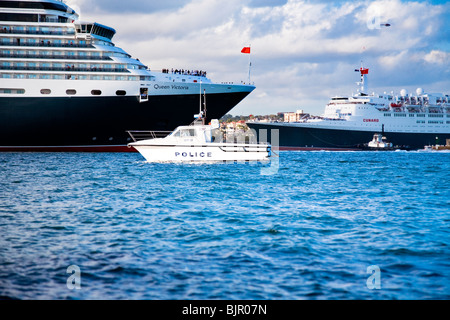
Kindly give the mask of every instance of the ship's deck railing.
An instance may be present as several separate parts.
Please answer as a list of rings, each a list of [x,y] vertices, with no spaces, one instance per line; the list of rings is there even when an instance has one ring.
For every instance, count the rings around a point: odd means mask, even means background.
[[[167,74],[178,75],[184,75],[202,77],[206,77],[207,73],[206,71],[198,70],[179,69],[175,69],[174,71],[173,67],[171,70],[167,69],[163,69],[162,68],[161,73]]]
[[[169,135],[172,131],[147,131],[133,130],[129,130],[131,131],[126,131],[130,136],[134,142],[148,139],[163,138]]]
[[[76,35],[75,30],[59,31],[50,31],[30,30],[19,30],[13,29],[15,30],[7,29],[6,27],[0,26],[0,33],[7,34],[28,35],[60,35],[65,36],[70,35],[68,36],[72,36]]]
[[[39,59],[53,59],[76,60],[95,60],[110,61],[114,60],[107,56],[91,56],[69,55],[60,55],[55,53],[49,54],[20,54],[12,53],[8,54],[2,53],[0,51],[0,58],[16,58]]]
[[[22,42],[18,43],[17,41],[2,41],[1,43],[0,41],[0,46],[4,46],[33,47],[39,47],[54,48],[52,47],[61,48],[95,48],[94,46],[90,44],[86,44],[72,43],[68,44],[64,43],[65,44],[57,43],[52,43],[32,42]]]
[[[69,72],[73,71],[80,72],[98,72],[121,73],[129,73],[130,71],[125,68],[99,68],[95,67],[91,68],[85,68],[73,67],[73,68],[69,66],[65,68],[49,67],[35,67],[13,66],[4,66],[0,65],[0,70],[26,71],[48,71]]]

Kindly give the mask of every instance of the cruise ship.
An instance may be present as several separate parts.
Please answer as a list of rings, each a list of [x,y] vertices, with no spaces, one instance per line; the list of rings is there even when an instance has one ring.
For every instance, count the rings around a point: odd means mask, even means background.
[[[174,130],[177,126],[191,123],[201,104],[201,93],[208,101],[208,119],[220,118],[230,110],[256,88],[252,84],[215,83],[208,78],[206,72],[201,70],[167,69],[155,71],[136,59],[113,43],[114,29],[96,22],[85,22],[79,19],[79,15],[62,0],[12,0],[0,2],[0,151],[131,151],[125,146],[131,141],[127,130]]]
[[[450,138],[450,96],[438,93],[425,93],[420,87],[413,93],[409,93],[403,88],[398,95],[384,93],[378,95],[374,93],[369,94],[367,86],[368,68],[362,67],[354,71],[360,72],[360,78],[358,92],[350,96],[340,96],[332,97],[326,107],[323,115],[318,117],[306,115],[291,122],[250,122],[246,124],[258,134],[261,129],[271,130],[272,129],[279,129],[279,150],[359,150],[361,146],[368,143],[376,133],[381,133],[395,146],[410,149],[423,149],[425,145],[431,145],[443,143]]]

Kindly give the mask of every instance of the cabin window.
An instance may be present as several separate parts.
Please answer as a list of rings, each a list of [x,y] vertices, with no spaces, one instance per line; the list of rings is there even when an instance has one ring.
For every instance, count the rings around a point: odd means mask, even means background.
[[[67,91],[66,89],[66,94],[69,95],[75,95],[77,93],[76,90],[72,89],[68,89]]]
[[[51,90],[49,89],[41,89],[40,92],[42,94],[51,94]]]
[[[93,95],[101,95],[102,93],[102,91],[100,90],[92,90],[91,93]]]
[[[0,94],[24,94],[25,92],[25,90],[23,89],[16,89],[4,88],[0,88]]]
[[[125,96],[126,95],[126,91],[122,90],[117,90],[116,93],[117,96]]]
[[[180,133],[181,137],[195,137],[196,135],[195,129],[182,129],[184,130],[180,130]]]
[[[196,130],[194,129],[181,129],[177,131],[175,131],[172,135],[172,136],[177,137],[195,137],[196,135]]]

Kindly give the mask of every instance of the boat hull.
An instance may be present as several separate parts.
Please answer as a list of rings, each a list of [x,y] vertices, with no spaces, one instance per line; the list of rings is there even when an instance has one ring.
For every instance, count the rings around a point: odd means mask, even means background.
[[[175,145],[171,146],[165,145],[143,145],[138,143],[131,143],[132,147],[137,149],[146,160],[148,162],[216,162],[233,161],[265,161],[269,160],[270,154],[270,146],[266,145],[239,145],[223,144],[187,145]]]
[[[193,114],[198,113],[199,103],[198,95],[188,94],[186,95],[149,95],[149,101],[140,103],[138,96],[108,97],[53,97],[49,98],[39,97],[0,97],[0,151],[105,151],[109,152],[120,151],[131,151],[126,146],[131,140],[126,130],[159,130],[170,131],[181,125],[189,124],[193,119]],[[208,107],[208,119],[219,118],[228,112],[252,91],[207,94]]]
[[[262,123],[246,123],[250,128],[255,130],[259,139],[260,130],[266,130],[279,129],[279,150],[361,150],[360,146],[366,143],[372,139],[374,131],[365,131],[345,129],[338,129],[318,128],[299,125],[293,125]],[[411,149],[423,149],[425,145],[435,144],[436,140],[443,141],[450,138],[450,134],[446,133],[423,133],[401,132],[385,132],[385,137],[396,146]],[[277,145],[275,141],[270,141],[271,133],[267,134],[269,142],[273,145]]]

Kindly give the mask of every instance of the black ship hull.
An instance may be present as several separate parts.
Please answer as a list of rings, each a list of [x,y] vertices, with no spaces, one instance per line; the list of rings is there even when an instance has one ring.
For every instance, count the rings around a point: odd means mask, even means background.
[[[247,123],[250,128],[255,130],[259,140],[264,131],[259,131],[263,129],[267,130],[267,141],[276,147],[277,141],[272,141],[271,129],[279,129],[279,139],[278,143],[280,150],[362,150],[361,146],[372,140],[374,132],[366,131],[335,129],[314,128],[303,126],[292,126],[258,123]],[[425,145],[433,145],[438,142],[443,143],[446,139],[450,139],[450,133],[422,133],[400,132],[385,132],[384,134],[391,143],[401,149],[416,150],[423,149]]]
[[[193,115],[199,112],[199,95],[161,95],[150,96],[148,101],[140,103],[137,96],[111,97],[98,97],[28,98],[24,97],[0,98],[0,151],[130,151],[134,152],[134,148],[126,148],[131,139],[126,130],[152,130],[171,131],[180,125],[187,125],[194,120]],[[208,119],[217,119],[222,117],[251,92],[237,92],[239,93],[210,94],[206,95],[208,106],[207,113]]]

